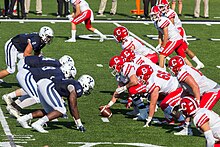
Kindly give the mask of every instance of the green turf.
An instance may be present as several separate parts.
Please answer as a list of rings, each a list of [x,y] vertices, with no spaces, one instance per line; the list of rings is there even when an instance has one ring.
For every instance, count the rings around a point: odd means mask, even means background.
[[[17,125],[16,120],[10,117],[5,108],[4,102],[0,100],[0,106],[4,113],[9,126],[12,134],[19,135],[33,135],[32,139],[36,140],[29,140],[27,144],[18,144],[27,147],[37,147],[47,145],[51,147],[72,146],[80,146],[67,144],[67,142],[110,142],[113,144],[96,146],[120,146],[125,147],[122,145],[115,145],[112,143],[145,143],[164,146],[175,147],[201,147],[205,146],[205,138],[193,127],[194,136],[173,136],[174,131],[172,126],[163,125],[165,126],[154,125],[149,128],[143,128],[143,122],[139,121],[134,121],[124,114],[131,110],[124,108],[126,107],[118,102],[112,107],[113,116],[108,123],[103,123],[99,114],[98,106],[107,104],[110,99],[112,94],[117,86],[114,77],[111,76],[108,66],[109,59],[113,56],[120,53],[120,46],[113,40],[100,43],[96,40],[88,40],[78,39],[76,43],[63,43],[70,35],[70,23],[26,23],[22,24],[18,23],[0,22],[0,43],[1,47],[0,54],[0,69],[5,69],[4,52],[4,45],[7,40],[17,34],[22,33],[27,33],[35,31],[39,31],[39,28],[45,25],[50,26],[54,31],[55,37],[51,45],[45,47],[43,50],[44,55],[48,57],[59,58],[64,54],[68,54],[74,58],[77,71],[77,78],[82,74],[89,74],[93,76],[96,83],[95,88],[91,95],[79,99],[79,109],[82,121],[87,130],[84,134],[76,130],[70,114],[68,119],[59,118],[59,122],[54,122],[48,123],[47,129],[50,134],[41,134],[31,129],[24,129]],[[220,52],[219,48],[220,42],[215,42],[209,41],[209,38],[219,38],[220,25],[210,25],[212,26],[201,25],[183,24],[188,35],[195,36],[201,40],[195,41],[189,41],[190,47],[204,63],[205,67],[202,71],[206,76],[220,83],[220,70],[215,67],[220,64],[219,56]],[[153,25],[135,24],[120,24],[126,26],[132,32],[149,43],[155,46],[157,45],[157,41],[149,39],[144,35],[156,34],[157,32]],[[16,73],[3,79],[9,84],[0,86],[0,96],[6,93],[13,91],[19,87],[15,78]],[[119,7],[118,13],[122,13],[130,16],[129,10],[134,7],[133,1],[120,0],[118,3]],[[110,23],[106,24],[100,23],[94,23],[93,25],[105,34],[112,34],[115,25]],[[52,7],[47,7],[48,11],[48,17],[56,17],[51,15],[56,9],[56,3],[50,4],[46,1],[42,1]],[[88,34],[92,34],[85,29],[84,25],[77,25],[77,35]],[[88,1],[96,13],[99,4],[99,0]],[[216,0],[209,5],[213,7],[209,16],[217,15],[217,5],[213,4]],[[40,107],[40,105],[35,105],[24,110],[24,113],[31,112]],[[0,142],[5,142],[6,137],[1,126],[0,129]],[[154,115],[161,120],[163,117],[161,109]],[[213,109],[220,115],[220,102]],[[132,19],[121,15],[116,15],[117,19]],[[184,14],[194,10],[184,8]],[[97,63],[103,64],[104,68],[96,67]],[[188,1],[184,1],[185,5],[193,7]],[[44,12],[46,12],[46,7],[44,7]],[[31,17],[36,17],[33,13]],[[109,4],[108,6],[106,10],[109,10]],[[2,7],[2,0],[0,4]]]

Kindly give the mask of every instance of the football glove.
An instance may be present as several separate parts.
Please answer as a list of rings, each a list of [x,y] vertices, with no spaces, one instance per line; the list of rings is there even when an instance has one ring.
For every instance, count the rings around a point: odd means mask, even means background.
[[[118,88],[117,87],[116,91],[119,95],[120,94],[128,89],[127,88],[126,86],[123,86]]]
[[[132,98],[129,97],[127,100],[126,108],[130,108],[132,103]]]
[[[82,125],[78,127],[79,131],[84,132],[86,131],[85,127]]]
[[[142,127],[149,127],[150,123],[152,119],[152,117],[148,117],[146,120],[146,122],[144,126]]]

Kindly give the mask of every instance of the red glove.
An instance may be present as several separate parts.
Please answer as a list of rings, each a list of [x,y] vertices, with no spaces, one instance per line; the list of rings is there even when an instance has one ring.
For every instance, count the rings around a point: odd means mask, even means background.
[[[132,103],[132,98],[129,97],[127,100],[126,108],[130,108]]]

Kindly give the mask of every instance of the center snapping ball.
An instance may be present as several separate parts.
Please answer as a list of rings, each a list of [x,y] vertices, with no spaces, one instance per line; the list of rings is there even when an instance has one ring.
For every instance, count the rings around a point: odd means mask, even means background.
[[[106,108],[106,106],[100,106],[99,108],[101,116],[110,118],[112,116],[112,112],[111,112],[110,108]]]

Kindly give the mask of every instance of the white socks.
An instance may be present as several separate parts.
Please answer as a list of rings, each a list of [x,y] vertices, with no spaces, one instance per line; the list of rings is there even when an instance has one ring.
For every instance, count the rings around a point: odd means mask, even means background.
[[[100,37],[105,38],[105,37],[99,30],[95,29],[94,32],[95,33],[99,35]]]
[[[76,30],[71,30],[72,39],[74,39],[75,41],[76,35]]]
[[[204,64],[195,56],[191,59],[198,65]]]

